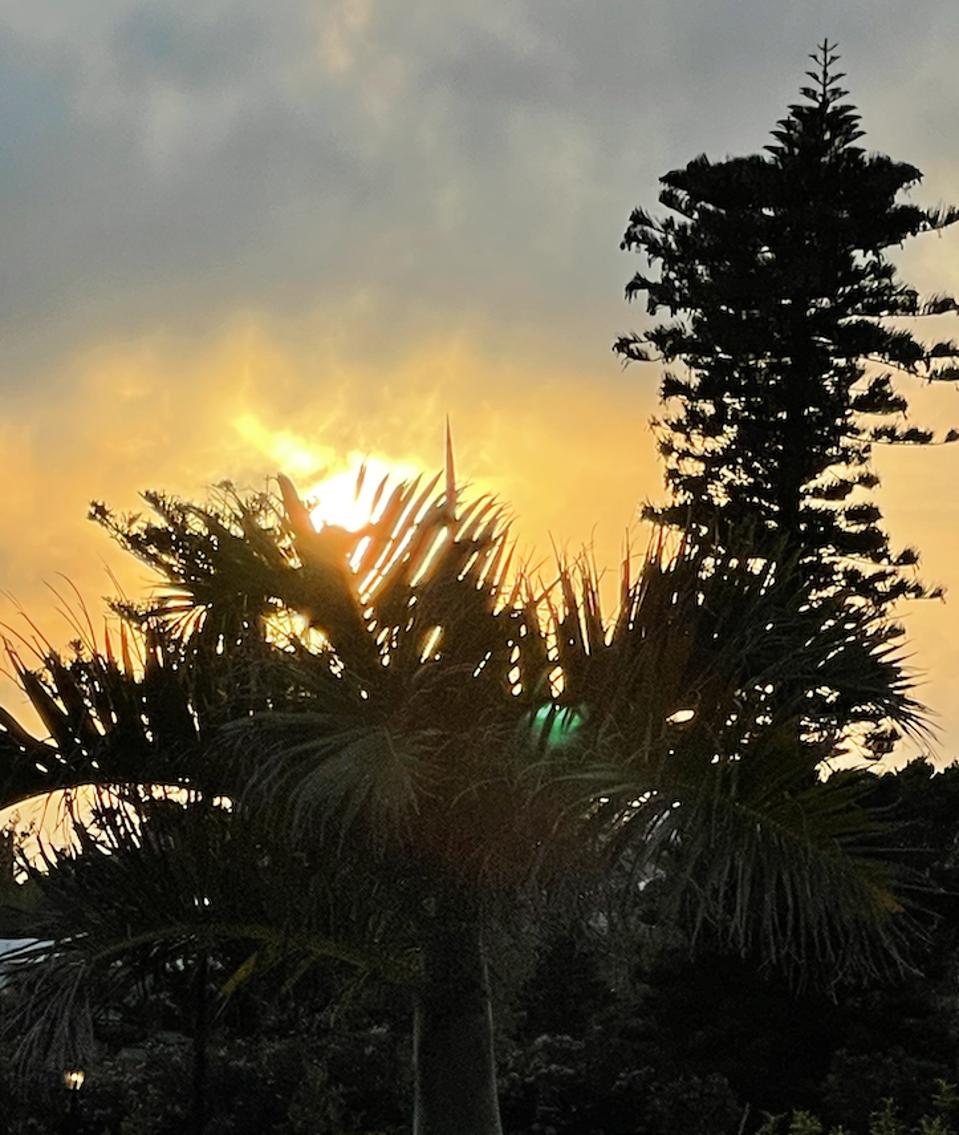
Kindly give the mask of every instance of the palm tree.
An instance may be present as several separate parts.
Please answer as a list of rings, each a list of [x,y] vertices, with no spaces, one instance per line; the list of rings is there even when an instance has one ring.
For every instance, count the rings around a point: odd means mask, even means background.
[[[315,528],[292,485],[281,476],[282,503],[223,489],[208,507],[148,494],[156,519],[118,518],[99,505],[94,514],[122,545],[158,571],[163,585],[149,604],[120,608],[126,624],[118,650],[94,642],[68,662],[49,652],[36,670],[12,659],[50,737],[37,739],[5,712],[0,718],[6,801],[68,785],[179,785],[207,800],[228,796],[245,854],[195,852],[115,813],[52,863],[32,932],[52,944],[36,947],[19,969],[37,1037],[60,1037],[82,991],[118,978],[124,954],[227,938],[255,945],[240,978],[294,952],[300,960],[331,956],[414,988],[415,1135],[489,1135],[500,1132],[484,938],[521,894],[541,895],[569,880],[663,876],[678,912],[799,974],[816,965],[834,976],[895,963],[904,919],[872,844],[877,824],[861,806],[855,777],[820,773],[843,746],[841,720],[866,706],[909,728],[920,721],[885,628],[838,597],[833,616],[811,604],[786,564],[709,551],[684,543],[671,555],[657,542],[635,580],[624,565],[618,610],[604,621],[596,574],[585,560],[560,566],[552,586],[540,587],[517,569],[502,511],[490,497],[460,503],[448,457],[446,479],[378,487],[375,517],[361,533]],[[788,699],[797,674],[815,674],[821,712]],[[102,879],[96,904],[78,902],[76,881]],[[286,879],[283,887],[262,886],[263,864]]]

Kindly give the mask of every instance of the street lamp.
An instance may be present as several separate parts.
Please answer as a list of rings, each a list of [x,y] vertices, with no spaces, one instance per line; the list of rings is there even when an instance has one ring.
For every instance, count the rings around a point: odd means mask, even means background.
[[[63,1083],[69,1094],[69,1124],[68,1129],[72,1135],[79,1132],[79,1094],[85,1079],[85,1073],[83,1069],[78,1068],[64,1069],[63,1076]]]
[[[83,1084],[85,1077],[85,1072],[81,1069],[64,1070],[63,1077],[65,1087],[72,1093],[79,1092]]]

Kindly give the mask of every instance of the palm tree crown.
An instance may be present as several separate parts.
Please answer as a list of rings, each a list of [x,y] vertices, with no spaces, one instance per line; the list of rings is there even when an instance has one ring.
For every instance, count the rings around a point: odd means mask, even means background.
[[[176,785],[206,801],[225,796],[253,854],[239,860],[251,874],[265,865],[309,896],[295,917],[279,897],[291,892],[249,885],[241,902],[230,856],[207,855],[204,882],[160,887],[175,847],[195,866],[197,850],[182,835],[151,843],[142,824],[104,823],[79,848],[53,856],[33,930],[46,941],[21,969],[48,1007],[36,1020],[50,1024],[80,981],[113,966],[126,947],[226,937],[268,944],[274,955],[331,956],[419,983],[419,1131],[448,1130],[430,1119],[450,1104],[435,1080],[436,989],[448,1009],[452,988],[474,990],[463,1016],[482,1030],[489,1009],[481,938],[503,897],[576,874],[602,878],[616,862],[669,878],[678,909],[720,928],[730,943],[800,972],[815,963],[834,972],[883,964],[894,956],[901,923],[883,864],[871,850],[876,824],[859,804],[855,777],[819,775],[844,744],[842,721],[867,706],[901,725],[917,727],[919,714],[883,625],[838,598],[831,616],[781,563],[750,558],[748,540],[722,555],[683,543],[669,556],[659,540],[634,579],[624,565],[619,606],[611,622],[602,616],[599,581],[585,559],[561,567],[548,587],[517,568],[502,509],[489,497],[461,503],[448,462],[447,479],[379,486],[373,520],[359,533],[315,528],[291,483],[281,477],[281,499],[240,495],[226,485],[207,507],[149,493],[155,519],[119,518],[97,505],[93,514],[123,546],[159,572],[161,585],[148,604],[121,607],[123,636],[31,670],[11,656],[50,736],[37,739],[5,712],[0,718],[4,801],[68,785]],[[113,860],[100,875],[122,895],[152,893],[157,901],[107,904],[97,914],[68,898],[85,858],[105,849]],[[815,676],[817,696],[797,705],[785,696],[798,673]],[[488,1036],[461,1058],[483,1063]],[[470,1130],[497,1130],[494,1104],[480,1124]]]

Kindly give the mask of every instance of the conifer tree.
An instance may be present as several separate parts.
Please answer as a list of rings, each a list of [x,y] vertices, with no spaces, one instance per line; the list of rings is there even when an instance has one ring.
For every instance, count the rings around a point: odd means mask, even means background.
[[[955,299],[942,293],[923,300],[898,277],[886,251],[919,234],[939,231],[959,219],[957,208],[924,209],[899,198],[922,179],[919,169],[861,149],[859,117],[841,86],[834,46],[826,40],[812,57],[817,66],[763,153],[713,162],[703,155],[663,177],[659,200],[672,214],[658,219],[639,208],[632,213],[621,248],[640,252],[659,272],[657,279],[637,272],[625,289],[629,301],[644,293],[651,316],[665,309],[670,321],[618,339],[613,348],[626,361],[661,361],[667,365],[660,393],[670,412],[657,426],[672,500],[664,507],[646,506],[647,517],[721,540],[723,532],[745,522],[761,545],[790,551],[825,595],[839,588],[883,613],[896,598],[929,594],[907,569],[918,561],[915,549],[893,552],[872,493],[879,481],[870,463],[872,443],[928,444],[934,435],[910,424],[899,381],[904,375],[932,381],[959,379],[959,346],[951,340],[923,343],[899,317],[938,316],[959,312]],[[958,440],[952,429],[937,441]]]

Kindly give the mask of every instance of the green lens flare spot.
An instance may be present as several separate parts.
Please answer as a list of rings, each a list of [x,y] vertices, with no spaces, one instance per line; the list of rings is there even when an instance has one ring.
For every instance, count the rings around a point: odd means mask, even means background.
[[[548,747],[556,749],[564,747],[571,743],[585,721],[585,715],[581,710],[574,707],[561,707],[553,703],[546,703],[534,713],[532,728],[538,739],[542,739]]]

